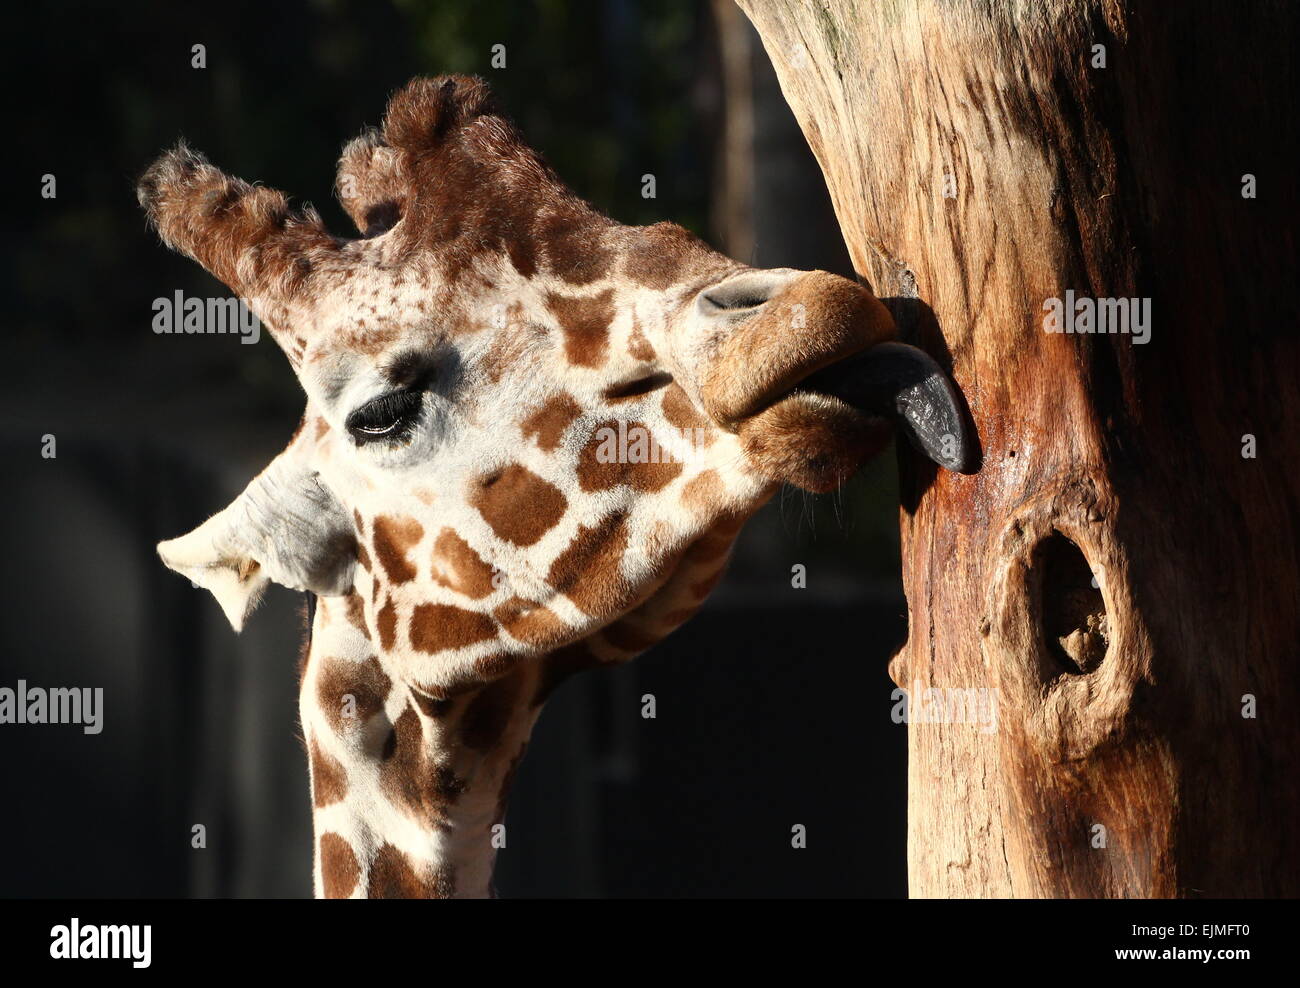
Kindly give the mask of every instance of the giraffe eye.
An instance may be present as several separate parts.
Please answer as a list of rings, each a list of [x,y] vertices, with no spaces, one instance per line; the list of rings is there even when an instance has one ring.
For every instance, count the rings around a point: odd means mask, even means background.
[[[377,440],[403,441],[409,437],[412,428],[418,419],[422,406],[422,392],[418,390],[403,390],[381,395],[352,412],[346,422],[346,427],[358,446]]]

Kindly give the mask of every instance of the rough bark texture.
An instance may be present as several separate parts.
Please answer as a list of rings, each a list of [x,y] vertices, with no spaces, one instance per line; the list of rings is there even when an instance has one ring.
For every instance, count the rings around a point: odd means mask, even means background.
[[[901,525],[911,636],[890,668],[900,685],[997,689],[998,729],[987,734],[970,723],[909,724],[909,874],[913,896],[1247,896],[1300,894],[1300,481],[1294,162],[1296,16],[1286,4],[1177,3],[846,0],[743,0],[825,174],[856,269],[893,308],[902,332],[948,362],[966,397],[982,443],[982,467],[969,477],[940,473],[904,453]],[[1050,334],[1043,329],[1045,299],[1077,296],[1151,299],[1151,336]],[[1257,198],[1243,197],[1244,175],[1256,176]],[[1105,45],[1105,67],[1094,66],[1095,45]]]

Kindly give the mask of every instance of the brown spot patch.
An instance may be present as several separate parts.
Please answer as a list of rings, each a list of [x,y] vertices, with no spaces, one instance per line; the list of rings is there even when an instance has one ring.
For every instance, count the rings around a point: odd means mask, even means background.
[[[564,433],[581,412],[581,408],[573,397],[567,393],[562,392],[553,396],[527,417],[521,426],[524,439],[534,439],[541,450],[552,451],[558,447]]]
[[[550,610],[536,602],[515,596],[504,602],[494,610],[493,615],[505,631],[517,640],[536,646],[542,646],[558,640],[565,632],[567,625]]]
[[[740,512],[732,512],[720,517],[710,530],[711,535],[728,535],[733,536],[737,534],[743,526],[748,516]]]
[[[359,320],[356,326],[342,334],[338,341],[339,347],[344,350],[373,357],[383,353],[399,340],[401,335],[401,327],[391,323],[369,328],[364,320]]]
[[[422,879],[416,872],[406,857],[394,846],[386,843],[378,851],[370,866],[367,894],[369,898],[451,898],[454,894],[454,874],[448,869],[439,869]]]
[[[692,606],[677,609],[666,614],[663,619],[664,625],[670,629],[675,628],[683,623],[699,611],[701,605],[697,604]]]
[[[346,772],[339,761],[320,748],[314,738],[310,745],[311,783],[314,806],[323,807],[342,800],[347,790]]]
[[[436,765],[431,773],[429,785],[429,791],[433,799],[445,805],[449,804],[468,790],[468,783],[457,776],[449,765]]]
[[[707,447],[714,439],[714,431],[710,422],[698,412],[680,385],[674,384],[666,389],[662,401],[662,408],[667,421],[679,431],[701,430],[690,434],[694,440]]]
[[[374,519],[373,545],[375,554],[392,582],[401,583],[411,581],[416,575],[416,570],[407,557],[407,552],[423,537],[423,527],[417,520],[407,517],[381,516]]]
[[[347,619],[366,639],[370,640],[370,634],[365,621],[363,596],[353,589],[345,598],[345,611]]]
[[[734,541],[734,536],[729,533],[711,532],[693,542],[687,551],[686,558],[692,566],[699,566],[722,559],[728,552]]]
[[[709,515],[717,512],[723,508],[725,488],[720,476],[716,470],[709,468],[687,482],[683,488],[681,498],[683,504],[696,515]]]
[[[508,309],[506,326],[500,329],[498,333],[482,357],[479,367],[484,378],[490,383],[497,384],[508,370],[520,362],[529,349],[530,343],[529,335],[511,323],[516,323],[520,316],[522,307],[519,303],[513,303]]]
[[[486,683],[499,678],[515,669],[523,659],[519,654],[502,651],[489,653],[474,660],[474,670],[479,684]]]
[[[612,420],[603,423],[594,430],[578,459],[577,472],[580,487],[585,492],[609,489],[623,484],[642,492],[654,492],[662,489],[682,472],[683,465],[679,462],[662,462],[670,458],[670,451],[660,446],[652,431],[641,422],[620,422]]]
[[[566,356],[573,365],[593,368],[600,367],[605,362],[609,345],[609,329],[614,316],[613,300],[614,291],[609,289],[594,297],[578,298],[547,293],[546,305],[555,316],[564,334]]]
[[[703,579],[695,583],[691,589],[695,596],[701,601],[708,596],[720,581],[725,571],[723,568],[720,568]]]
[[[659,640],[659,636],[647,633],[629,620],[624,619],[612,623],[603,630],[604,637],[611,645],[623,651],[635,654],[647,649]]]
[[[381,786],[389,798],[426,824],[441,828],[447,826],[450,805],[468,789],[465,781],[457,777],[449,766],[434,763],[425,740],[423,726],[414,706],[408,704],[393,725],[382,753]]]
[[[602,277],[609,271],[613,257],[612,252],[600,243],[601,233],[607,222],[589,212],[566,210],[542,221],[536,239],[545,246],[551,272],[570,284],[586,285]]]
[[[359,726],[382,709],[392,684],[380,666],[377,657],[371,656],[365,663],[356,663],[336,658],[327,658],[321,668],[317,682],[317,695],[320,706],[331,726],[339,732],[354,725]],[[356,715],[351,718],[344,716],[345,705]]]
[[[634,318],[633,330],[628,339],[628,353],[634,360],[648,362],[655,359],[656,353],[644,334],[643,329],[639,321]]]
[[[613,613],[623,605],[629,589],[621,571],[621,562],[628,543],[627,516],[622,511],[611,513],[594,526],[580,526],[569,546],[555,559],[548,572],[548,583],[556,592],[566,594],[576,606],[587,614],[596,616]]]
[[[468,500],[484,519],[498,537],[522,547],[533,545],[561,519],[568,503],[560,490],[519,464],[513,464],[481,476],[473,482]]]
[[[412,687],[411,691],[416,704],[425,715],[435,719],[444,717],[450,711],[454,704],[454,700],[445,697],[432,695],[436,692],[441,692],[441,690],[426,691],[422,688]]]
[[[479,691],[467,709],[461,725],[461,737],[464,744],[474,751],[490,751],[497,745],[508,726],[518,704],[521,687],[520,676],[510,676],[497,681]]]
[[[396,641],[396,607],[391,597],[377,613],[376,623],[381,645],[384,651],[392,651]]]
[[[536,251],[534,241],[531,236],[516,236],[506,239],[505,244],[508,256],[516,271],[525,279],[530,278],[536,273],[537,267]]]
[[[651,288],[663,290],[681,283],[686,278],[697,281],[715,271],[719,277],[736,264],[713,251],[696,236],[678,225],[666,221],[636,231],[636,241],[625,254],[622,271],[629,279]]]
[[[474,599],[480,599],[494,592],[493,570],[466,541],[449,528],[443,528],[435,541],[433,549],[432,574],[434,582]]]
[[[415,687],[420,691],[432,698],[440,701],[452,698],[453,694],[445,685],[434,683],[420,683]]]
[[[420,755],[423,730],[415,709],[408,703],[390,729],[382,749],[381,758],[385,763],[396,759],[408,764]]]
[[[523,759],[529,743],[525,740],[504,774],[498,800],[494,822],[498,823],[504,820],[512,787],[517,774],[518,768]]]
[[[450,605],[425,603],[416,606],[411,620],[410,633],[411,644],[416,649],[427,654],[466,646],[494,638],[496,634],[496,624],[486,615]]]
[[[360,868],[351,846],[338,834],[327,832],[320,837],[319,846],[323,896],[332,899],[343,899],[349,897],[355,889],[360,875]]]

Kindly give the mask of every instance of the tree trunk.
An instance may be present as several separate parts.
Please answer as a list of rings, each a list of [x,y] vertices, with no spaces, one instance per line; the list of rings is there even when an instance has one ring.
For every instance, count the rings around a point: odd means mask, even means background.
[[[1132,5],[1121,0],[906,2],[902,0],[744,0],[825,175],[855,267],[893,310],[902,334],[948,363],[968,402],[983,456],[973,475],[942,473],[903,451],[902,561],[911,631],[890,672],[911,694],[908,863],[912,896],[1252,896],[1300,894],[1300,561],[1300,463],[1294,167],[1296,17],[1286,3],[1263,3],[1247,13],[1213,1]],[[1112,333],[1048,332],[1049,300],[1061,299],[1067,319],[1081,299],[1129,299],[1128,315],[1150,318]],[[918,705],[938,709],[936,689],[996,690],[997,730],[962,721],[950,702],[940,723],[919,722]]]

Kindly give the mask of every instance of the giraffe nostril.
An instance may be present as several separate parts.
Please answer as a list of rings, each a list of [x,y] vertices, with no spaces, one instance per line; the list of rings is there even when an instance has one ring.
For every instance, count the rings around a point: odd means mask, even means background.
[[[733,311],[757,308],[766,302],[768,298],[750,293],[730,296],[706,293],[703,300],[720,310]]]
[[[748,272],[729,279],[702,292],[699,298],[700,308],[705,315],[747,314],[761,307],[777,294],[789,279],[772,272]]]

